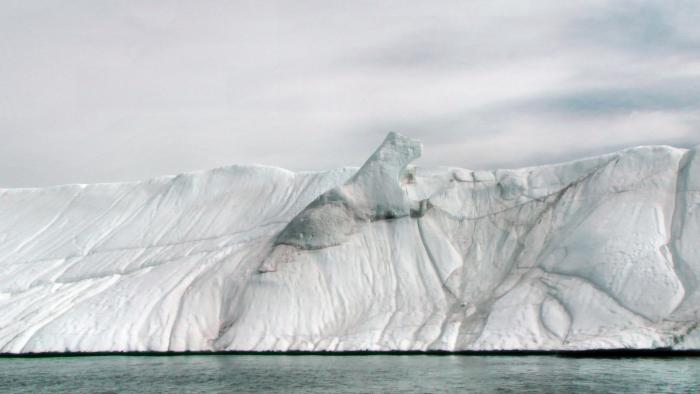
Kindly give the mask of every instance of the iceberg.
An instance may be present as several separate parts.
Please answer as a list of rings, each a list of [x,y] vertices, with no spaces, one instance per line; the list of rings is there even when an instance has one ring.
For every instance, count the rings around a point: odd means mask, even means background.
[[[602,156],[553,165],[492,171],[445,167],[429,168],[410,165],[423,151],[420,142],[392,132],[362,167],[298,173],[265,166],[233,166],[136,182],[61,186],[31,189],[0,189],[0,353],[223,351],[454,351],[639,349],[700,350],[700,146],[688,150],[664,146],[637,147]]]

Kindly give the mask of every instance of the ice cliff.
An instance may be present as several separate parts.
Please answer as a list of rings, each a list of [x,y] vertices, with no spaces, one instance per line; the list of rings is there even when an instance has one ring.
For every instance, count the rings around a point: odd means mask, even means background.
[[[323,350],[485,350],[649,348],[700,349],[700,147],[685,150],[662,146],[631,148],[618,153],[561,164],[512,170],[474,171],[458,168],[424,168],[407,165],[421,153],[421,144],[393,132],[361,168],[295,173],[271,167],[237,166],[140,182],[0,190],[0,353],[84,351]]]

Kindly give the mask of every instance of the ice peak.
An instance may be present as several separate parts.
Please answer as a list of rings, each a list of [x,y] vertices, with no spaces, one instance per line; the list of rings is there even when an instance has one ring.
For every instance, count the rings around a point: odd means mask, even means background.
[[[395,176],[397,180],[408,164],[422,155],[422,144],[418,141],[395,132],[389,132],[383,142],[377,149],[368,159],[353,178],[353,180],[364,177],[371,178],[378,176],[382,177],[388,175]]]
[[[390,132],[382,143],[357,172],[344,184],[322,194],[313,201],[292,220],[277,237],[274,248],[261,267],[261,271],[271,271],[275,269],[278,260],[289,261],[293,253],[289,246],[302,250],[318,249],[341,244],[351,235],[357,232],[360,226],[371,221],[410,216],[412,204],[401,186],[401,178],[409,163],[421,155],[422,149],[421,143],[395,132]]]

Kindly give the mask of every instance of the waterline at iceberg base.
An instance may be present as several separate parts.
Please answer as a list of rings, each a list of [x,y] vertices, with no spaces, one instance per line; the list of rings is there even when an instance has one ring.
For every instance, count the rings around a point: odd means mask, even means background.
[[[664,146],[638,147],[603,156],[554,165],[511,170],[475,171],[452,167],[424,168],[408,164],[421,154],[421,143],[392,132],[362,167],[299,173],[263,166],[235,166],[138,182],[0,190],[0,353],[83,352],[282,351],[438,351],[654,349],[700,350],[700,148],[680,149]]]

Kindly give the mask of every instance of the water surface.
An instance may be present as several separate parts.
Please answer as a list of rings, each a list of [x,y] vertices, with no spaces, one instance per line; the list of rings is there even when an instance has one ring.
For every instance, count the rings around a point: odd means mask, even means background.
[[[0,358],[0,393],[76,393],[138,392],[143,393],[179,392],[186,393],[234,392],[309,393],[346,392],[556,392],[573,391],[630,393],[651,392],[694,392],[700,390],[700,358],[571,358],[551,356],[476,356],[390,355],[337,356],[317,355],[189,355],[185,356],[99,356],[24,358]]]

